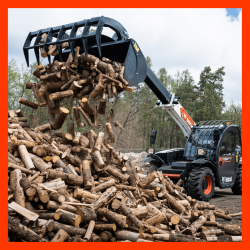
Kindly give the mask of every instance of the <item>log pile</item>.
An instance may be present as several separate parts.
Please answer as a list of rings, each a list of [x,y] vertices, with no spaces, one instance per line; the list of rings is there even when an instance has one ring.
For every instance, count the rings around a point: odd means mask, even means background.
[[[219,209],[209,203],[196,201],[186,194],[181,186],[181,182],[174,184],[168,177],[164,177],[161,172],[153,172],[147,176],[136,172],[134,164],[126,155],[120,156],[111,145],[112,137],[106,138],[103,132],[96,133],[92,130],[83,132],[69,133],[56,132],[52,137],[46,132],[50,126],[31,128],[25,126],[19,119],[18,112],[9,112],[10,118],[8,128],[9,143],[8,148],[8,224],[9,242],[121,242],[125,241],[134,242],[160,242],[218,241],[220,235],[228,235],[230,241],[241,241],[242,229],[236,225],[217,223],[216,218],[231,220],[234,215],[230,215],[228,210]],[[106,127],[111,135],[112,131],[108,123]]]
[[[23,98],[19,98],[19,103],[27,106],[33,109],[40,107],[47,107],[50,121],[46,126],[41,128],[44,132],[51,129],[54,130],[60,129],[71,110],[60,106],[60,103],[64,98],[77,99],[76,106],[72,107],[78,128],[82,128],[86,125],[93,127],[101,127],[98,123],[98,114],[105,114],[107,98],[112,98],[119,93],[123,91],[133,92],[133,87],[129,87],[129,83],[124,78],[124,72],[125,70],[124,63],[115,62],[105,58],[100,59],[90,54],[86,58],[85,53],[79,54],[79,47],[76,47],[75,61],[70,53],[66,62],[60,62],[56,60],[46,66],[39,65],[37,69],[32,73],[39,79],[39,83],[25,82],[25,89],[31,89],[37,102],[37,103],[32,102]],[[57,50],[56,46],[52,46],[48,53],[56,56]],[[19,117],[16,122],[22,122],[21,126],[28,126],[25,119]],[[91,108],[89,100],[96,100],[100,103]],[[114,121],[114,126],[124,129],[118,121]],[[47,54],[42,46],[41,51],[41,55],[47,56]],[[30,117],[35,127],[38,127],[33,116]],[[81,121],[80,113],[82,115],[84,122]],[[113,128],[107,127],[111,133]],[[65,49],[69,43],[64,43]],[[112,143],[115,139],[111,137]],[[46,33],[42,37],[46,38]],[[109,123],[112,121],[110,116]]]

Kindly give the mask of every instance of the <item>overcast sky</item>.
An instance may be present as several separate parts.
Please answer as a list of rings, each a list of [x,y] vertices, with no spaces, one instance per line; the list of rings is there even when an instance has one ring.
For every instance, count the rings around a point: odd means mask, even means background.
[[[232,100],[241,104],[242,98],[242,10],[210,9],[80,9],[9,9],[8,32],[8,51],[9,59],[14,58],[21,63],[25,63],[22,47],[27,36],[30,31],[36,31],[40,29],[62,25],[103,15],[114,19],[120,22],[126,29],[130,37],[136,40],[140,47],[145,57],[150,56],[153,63],[153,70],[157,71],[164,66],[170,75],[174,76],[178,70],[182,71],[188,69],[195,80],[198,84],[200,72],[207,66],[211,66],[213,71],[224,65],[226,74],[224,78],[224,100],[229,104]],[[34,51],[30,51],[30,63],[35,61]]]

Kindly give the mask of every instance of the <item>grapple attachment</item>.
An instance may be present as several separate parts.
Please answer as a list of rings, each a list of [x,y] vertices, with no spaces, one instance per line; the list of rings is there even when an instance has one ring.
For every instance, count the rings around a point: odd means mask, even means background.
[[[69,53],[71,52],[74,59],[75,55],[75,50],[76,46],[80,46],[80,54],[84,52],[86,56],[90,54],[100,58],[105,57],[121,63],[125,63],[124,79],[129,82],[130,86],[136,85],[140,82],[144,81],[147,75],[147,66],[145,58],[138,45],[134,40],[129,38],[128,34],[125,28],[117,21],[107,17],[101,16],[65,25],[44,29],[29,33],[24,45],[23,50],[28,67],[29,65],[29,49],[34,49],[37,62],[40,65],[40,53],[39,48],[43,47],[47,53],[50,45],[56,45],[57,47],[58,55],[53,59],[61,61],[66,61]],[[112,38],[107,36],[102,33],[104,27],[107,27],[111,29],[115,32]],[[69,49],[62,49],[62,43],[66,42],[69,42]],[[46,39],[42,44],[41,42],[42,34],[47,33]],[[51,56],[48,54],[48,61],[51,62]],[[35,43],[31,46],[31,42],[35,38]],[[90,30],[92,26],[96,29],[94,31]],[[70,30],[70,35],[66,32]]]

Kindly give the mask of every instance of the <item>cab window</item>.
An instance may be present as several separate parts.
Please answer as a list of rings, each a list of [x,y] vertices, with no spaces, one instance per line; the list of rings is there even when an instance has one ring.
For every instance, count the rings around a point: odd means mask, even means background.
[[[224,137],[221,144],[220,149],[220,155],[230,155],[235,154],[235,149],[236,145],[235,136],[236,135],[233,130],[230,130]]]

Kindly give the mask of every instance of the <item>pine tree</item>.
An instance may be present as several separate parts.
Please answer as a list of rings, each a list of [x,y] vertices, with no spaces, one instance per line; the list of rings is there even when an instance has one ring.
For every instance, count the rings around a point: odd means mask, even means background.
[[[224,67],[222,67],[213,72],[210,67],[205,67],[203,71],[201,72],[200,76],[200,80],[196,88],[199,95],[196,104],[195,118],[196,122],[203,120],[216,120],[221,119],[222,115],[223,108],[225,107],[225,103],[223,100],[223,92],[222,94],[223,87],[222,83],[223,81],[223,77],[225,74]]]

